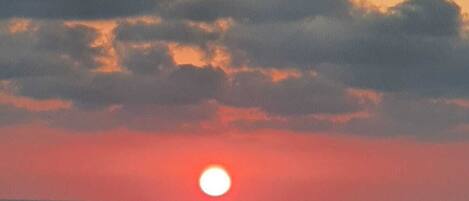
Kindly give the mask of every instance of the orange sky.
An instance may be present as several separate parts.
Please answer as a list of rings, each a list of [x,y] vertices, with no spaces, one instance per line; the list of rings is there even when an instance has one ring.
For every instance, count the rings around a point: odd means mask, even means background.
[[[231,174],[233,181],[233,188],[226,196],[213,200],[226,201],[251,201],[266,200],[273,201],[300,200],[305,197],[319,200],[338,201],[353,197],[347,200],[426,200],[463,200],[465,190],[457,189],[468,185],[469,163],[465,158],[469,153],[468,143],[459,143],[435,144],[397,138],[390,140],[368,139],[340,136],[316,135],[293,135],[283,132],[267,131],[257,132],[255,136],[249,133],[192,135],[170,135],[164,134],[154,135],[123,130],[108,131],[99,135],[83,135],[79,133],[72,134],[38,126],[10,129],[1,127],[0,144],[0,179],[0,197],[23,198],[27,194],[30,198],[69,199],[93,201],[108,200],[118,201],[125,200],[175,200],[180,201],[211,200],[200,192],[197,185],[197,178],[205,166],[212,163],[223,164]],[[432,198],[423,192],[433,190]]]
[[[86,132],[56,128],[34,124],[0,126],[0,198],[100,201],[136,201],[143,200],[166,201],[362,201],[447,201],[467,201],[469,197],[467,189],[469,185],[469,141],[434,142],[411,138],[393,137],[374,138],[367,136],[342,135],[330,133],[308,133],[284,131],[288,129],[247,131],[231,126],[236,121],[256,121],[276,118],[281,121],[287,118],[273,115],[258,108],[240,108],[210,102],[216,109],[216,117],[200,124],[208,133],[192,132],[198,134],[135,131],[119,128]],[[199,47],[170,43],[168,48],[175,64],[211,65],[223,68],[227,74],[248,69],[243,67],[230,69],[230,55],[221,47],[213,46],[213,58],[208,58]],[[84,24],[98,29],[100,35],[91,46],[103,46],[106,53],[95,59],[102,65],[99,71],[112,72],[125,70],[119,60],[118,51],[114,43],[113,29],[117,26],[117,20],[67,22],[69,26]],[[208,198],[198,189],[197,180],[200,173],[205,167],[214,163],[226,166],[233,179],[233,188],[227,195],[218,199]],[[0,84],[0,106],[5,105],[36,112],[55,111],[74,108],[73,102],[57,99],[47,99],[41,100],[15,95],[14,91],[3,90]],[[336,125],[357,119],[372,117],[372,113],[365,109],[357,112],[324,115],[316,114],[308,117],[330,121]],[[382,102],[383,94],[374,91],[345,88],[347,95],[374,106]],[[301,77],[303,72],[290,69],[261,69],[249,68],[271,76],[274,82],[293,77]],[[13,34],[29,31],[30,21],[16,19],[11,22],[9,31]],[[401,0],[363,0],[384,9],[397,4]],[[205,29],[227,29],[230,21],[218,21],[215,25],[194,24]],[[464,108],[469,108],[469,102],[465,99],[444,100]],[[456,0],[465,13],[469,13],[469,0]],[[159,23],[154,19],[143,18],[131,20],[147,20],[151,23]],[[305,72],[306,76],[317,76],[315,71]],[[460,129],[469,130],[469,125],[461,125]]]

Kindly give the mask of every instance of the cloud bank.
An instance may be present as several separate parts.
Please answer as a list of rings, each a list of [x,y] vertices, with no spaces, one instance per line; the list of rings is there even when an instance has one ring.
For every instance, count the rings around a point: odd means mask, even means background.
[[[229,2],[188,0],[168,1],[147,0],[131,1],[95,1],[65,2],[52,0],[36,1],[2,0],[0,31],[0,64],[1,94],[36,101],[58,100],[71,103],[71,107],[38,112],[10,102],[1,104],[2,116],[0,124],[41,122],[53,126],[87,130],[129,127],[136,129],[175,130],[187,129],[204,130],[209,123],[211,129],[278,129],[311,132],[323,131],[371,136],[403,135],[444,138],[462,137],[468,130],[469,102],[467,90],[469,39],[460,7],[455,2],[444,0],[407,0],[384,12],[362,7],[345,0],[284,1],[242,0]],[[227,108],[239,111],[256,111],[256,115],[245,115],[225,123],[223,111]],[[178,62],[177,57],[191,58],[195,56],[185,52],[177,52],[178,48],[192,49],[199,55],[199,62]],[[112,71],[106,70],[106,59],[117,65]],[[96,21],[112,24],[107,33],[104,24],[96,25]]]

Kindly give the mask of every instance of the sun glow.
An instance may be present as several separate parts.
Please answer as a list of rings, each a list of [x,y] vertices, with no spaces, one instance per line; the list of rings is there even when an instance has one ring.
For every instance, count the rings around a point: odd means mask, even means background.
[[[231,179],[229,175],[224,168],[223,168],[219,166],[211,166],[204,170],[199,179],[199,185],[202,191],[206,194],[210,196],[215,197],[221,196],[227,193],[229,190],[231,186]]]

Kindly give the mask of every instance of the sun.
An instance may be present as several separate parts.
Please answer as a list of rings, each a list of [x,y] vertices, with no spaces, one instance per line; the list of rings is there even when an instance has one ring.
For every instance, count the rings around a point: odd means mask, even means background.
[[[231,186],[231,179],[229,175],[225,169],[223,167],[214,165],[207,168],[203,171],[199,179],[199,185],[202,191],[206,194],[210,196],[215,197],[221,196],[227,193],[229,190]]]

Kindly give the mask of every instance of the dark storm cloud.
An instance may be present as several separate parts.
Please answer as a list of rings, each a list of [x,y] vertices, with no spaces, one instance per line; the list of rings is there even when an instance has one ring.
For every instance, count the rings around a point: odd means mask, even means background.
[[[270,23],[266,24],[236,24],[227,34],[225,43],[235,58],[235,62],[244,62],[249,65],[281,68],[296,67],[300,67],[305,68],[315,64],[332,60],[336,57],[339,59],[343,56],[339,54],[341,50],[339,46],[341,41],[347,40],[351,31],[350,27],[347,23],[333,19],[319,17],[312,19],[307,19],[299,21],[275,24]]]
[[[207,68],[207,67],[201,69],[199,68],[195,68],[190,65],[182,65],[179,70],[172,73],[168,79],[168,86],[174,90],[166,92],[168,99],[167,101],[171,103],[176,103],[181,102],[190,101],[190,102],[205,98],[213,98],[217,96],[224,90],[226,84],[227,78],[224,72],[220,69]]]
[[[181,66],[169,74],[160,76],[116,73],[106,74],[90,74],[70,76],[29,77],[15,80],[15,83],[20,86],[19,94],[40,99],[56,98],[70,100],[79,106],[92,108],[108,106],[116,104],[133,105],[145,104],[178,105],[191,104],[213,98],[217,95],[224,85],[226,79],[223,71],[213,68],[201,68],[189,66]]]
[[[200,28],[190,25],[186,22],[178,21],[163,21],[160,23],[154,24],[138,23],[140,24],[126,23],[121,23],[118,27],[116,31],[117,39],[123,41],[139,42],[156,41],[163,41],[176,42],[184,44],[195,44],[202,45],[208,42],[213,41],[221,37],[221,33],[215,32],[209,32]]]
[[[343,87],[333,82],[317,77],[306,76],[299,78],[291,78],[277,82],[272,81],[270,77],[257,72],[251,72],[247,73],[239,73],[234,77],[230,86],[226,91],[222,101],[226,104],[242,107],[258,107],[270,113],[280,115],[297,115],[316,114],[320,113],[331,114],[347,113],[359,110],[361,107],[359,101],[347,95]]]
[[[12,34],[6,29],[0,32],[0,36],[3,40],[0,44],[0,78],[11,80],[18,88],[19,95],[40,99],[58,98],[73,101],[76,105],[93,108],[108,106],[114,104],[161,104],[165,105],[176,104],[191,104],[214,97],[224,85],[226,79],[223,71],[212,67],[201,68],[189,65],[181,66],[176,66],[170,57],[166,46],[162,44],[156,45],[150,49],[142,50],[123,47],[119,54],[130,73],[99,73],[93,72],[99,65],[96,60],[105,53],[102,47],[95,47],[91,44],[96,40],[98,35],[96,30],[81,25],[67,26],[58,22],[32,22],[36,30]]]
[[[135,73],[142,74],[158,74],[163,73],[169,71],[175,67],[175,65],[169,51],[168,47],[163,44],[158,43],[154,44],[151,44],[151,48],[143,48],[133,47],[127,44],[119,44],[117,49],[123,65],[129,70]]]
[[[68,19],[97,19],[121,17],[137,15],[152,12],[157,6],[159,0],[76,0],[0,0],[0,18],[22,17],[29,18]]]
[[[137,23],[119,19],[112,43],[119,63],[125,69],[121,72],[103,73],[94,71],[101,65],[96,59],[106,54],[106,49],[92,45],[99,35],[97,30],[83,25],[67,26],[60,20],[32,20],[32,30],[10,34],[7,25],[0,23],[0,79],[11,82],[17,95],[35,99],[59,99],[71,101],[74,108],[55,111],[33,112],[6,106],[0,108],[1,115],[0,121],[8,123],[42,119],[52,126],[92,130],[107,129],[123,125],[133,128],[153,130],[169,130],[176,128],[197,129],[200,122],[214,118],[218,104],[239,108],[255,108],[267,113],[266,119],[255,121],[238,121],[233,124],[241,128],[268,128],[307,131],[330,131],[382,136],[387,135],[439,136],[453,134],[452,128],[469,123],[469,111],[443,101],[451,98],[468,96],[469,80],[469,40],[463,36],[462,19],[459,7],[450,1],[440,0],[408,0],[383,13],[355,8],[346,0],[252,0],[224,1],[208,0],[142,1],[60,1],[0,0],[0,18],[20,17],[58,19],[98,19],[147,14],[163,18],[159,23]],[[231,54],[229,67],[243,66],[226,72],[215,66],[176,65],[173,60],[168,43],[209,48],[214,45],[226,48]],[[300,75],[275,82],[258,68],[277,68],[296,69]],[[223,18],[230,18],[233,26],[226,32],[219,30],[211,31],[195,26],[193,21],[211,22]],[[384,95],[380,103],[369,103],[347,92],[351,89],[371,89]],[[348,121],[335,122],[330,119],[317,117],[323,115],[338,117],[361,112],[370,113],[369,117],[352,118]],[[312,68],[315,76],[309,74]]]
[[[68,26],[61,24],[57,24],[45,23],[47,24],[40,27],[34,37],[38,37],[36,46],[38,51],[52,51],[57,54],[65,55],[76,62],[81,63],[81,67],[90,68],[96,68],[99,64],[95,61],[96,57],[103,55],[103,47],[93,47],[93,44],[99,35],[97,30],[83,25]]]
[[[465,75],[469,75],[469,60],[467,56],[469,52],[469,41],[465,38],[460,37],[462,25],[459,7],[452,2],[439,0],[424,1],[420,0],[413,0],[401,4],[395,7],[391,15],[377,18],[370,24],[361,37],[355,37],[355,46],[349,45],[350,58],[344,61],[342,70],[350,75],[348,82],[352,85],[386,91],[408,91],[428,96],[468,96],[466,89],[469,85]]]
[[[438,36],[447,36],[451,35],[454,36],[458,34],[461,23],[460,9],[458,5],[451,1],[439,0],[409,0],[398,5],[392,9],[393,14],[385,18],[378,26],[382,27],[384,32],[389,31],[396,31],[398,33]]]
[[[346,0],[291,0],[287,1],[281,0],[245,0],[229,1],[207,0],[179,0],[177,1],[168,1],[161,5],[161,10],[162,16],[171,19],[175,18],[195,20],[196,21],[213,21],[220,18],[232,18],[238,21],[251,23],[264,22],[270,22],[289,21],[301,19],[308,17],[320,15],[333,16],[343,16],[348,14],[350,3]]]
[[[23,123],[41,122],[54,127],[91,131],[107,129],[123,126],[138,129],[150,129],[154,131],[179,130],[189,130],[194,131],[200,128],[199,122],[211,118],[216,114],[215,105],[206,101],[216,97],[225,86],[226,76],[222,70],[212,67],[199,67],[188,65],[177,66],[170,57],[167,45],[157,42],[146,48],[133,47],[129,42],[115,42],[118,56],[129,72],[107,73],[93,72],[99,64],[93,61],[103,53],[103,49],[91,45],[98,35],[96,30],[81,25],[67,26],[59,22],[47,21],[42,22],[32,21],[30,31],[13,33],[9,32],[8,22],[0,22],[0,52],[0,78],[9,80],[9,87],[2,85],[1,92],[6,92],[38,100],[51,99],[67,100],[73,102],[74,108],[40,112],[17,108],[12,105],[0,105],[0,122],[1,126]]]
[[[401,64],[426,61],[425,59],[441,58],[445,56],[445,51],[453,47],[452,41],[458,43],[458,34],[461,27],[459,9],[455,4],[440,0],[424,1],[414,0],[400,4],[387,14],[374,13],[354,12],[353,17],[345,19],[319,17],[285,23],[256,25],[246,24],[239,24],[229,33],[227,42],[230,47],[244,51],[259,65],[270,65],[283,66],[287,64],[304,66],[321,63],[339,63],[352,64],[361,62],[367,64],[376,64],[380,61],[386,64]]]
[[[77,26],[69,27],[59,23],[38,23],[33,25],[38,27],[37,30],[11,34],[6,29],[0,32],[0,78],[7,79],[12,79],[21,77],[32,76],[57,75],[72,74],[81,69],[93,69],[100,65],[96,62],[95,58],[101,55],[103,50],[99,47],[92,47],[91,45],[98,35],[96,30],[82,26]]]
[[[465,75],[469,73],[468,63],[469,41],[459,35],[462,26],[459,6],[449,1],[439,0],[426,1],[422,0],[411,0],[398,5],[386,14],[371,12],[355,11],[351,18],[341,18],[319,17],[282,23],[250,24],[236,24],[227,35],[226,43],[233,54],[236,62],[257,66],[275,67],[279,68],[288,67],[308,68],[322,66],[335,66],[335,69],[319,69],[324,73],[333,78],[343,81],[349,85],[386,91],[407,91],[438,96],[450,94],[468,95],[463,89],[469,86]]]

